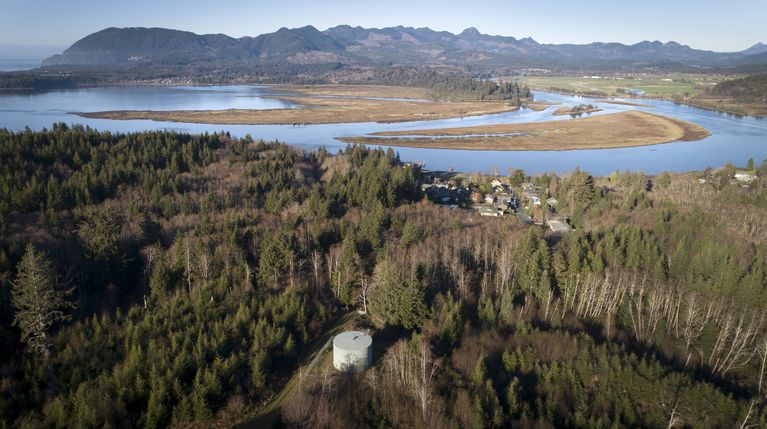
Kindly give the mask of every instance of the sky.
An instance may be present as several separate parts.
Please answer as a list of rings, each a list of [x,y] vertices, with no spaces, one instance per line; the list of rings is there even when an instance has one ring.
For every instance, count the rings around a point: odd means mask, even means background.
[[[481,33],[533,38],[541,43],[588,43],[596,41],[632,44],[645,40],[675,41],[699,49],[719,51],[740,51],[758,42],[767,42],[767,0],[617,0],[607,1],[585,0],[568,1],[556,0],[474,0],[468,1],[368,0],[167,0],[0,0],[0,55],[45,56],[59,52],[84,36],[107,27],[163,27],[202,33],[223,33],[234,37],[251,36],[275,31],[281,27],[299,27],[311,24],[321,30],[340,24],[380,27],[401,25],[459,32],[468,27],[476,27]]]

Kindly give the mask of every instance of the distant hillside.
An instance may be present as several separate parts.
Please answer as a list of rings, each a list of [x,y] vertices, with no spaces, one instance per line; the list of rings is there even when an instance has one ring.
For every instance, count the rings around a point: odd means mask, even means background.
[[[189,32],[157,28],[108,28],[88,36],[78,41],[60,55],[56,55],[45,60],[44,65],[76,64],[81,65],[116,64],[135,62],[191,62],[205,60],[250,58],[258,55],[258,51],[249,50],[238,40],[222,34],[200,35]]]
[[[760,102],[767,103],[767,74],[749,76],[744,78],[725,81],[718,84],[711,89],[711,94],[726,97],[730,97],[742,102],[751,103]]]
[[[283,28],[273,33],[236,39],[223,35],[198,35],[193,33],[159,28],[109,28],[85,37],[63,52],[44,61],[44,66],[65,65],[116,65],[134,63],[172,64],[176,63],[217,62],[321,64],[333,62],[362,65],[416,65],[519,69],[542,68],[557,70],[635,70],[639,69],[700,70],[729,67],[738,64],[760,63],[759,53],[765,45],[758,45],[738,53],[722,53],[700,50],[674,42],[645,41],[632,45],[599,42],[584,45],[566,44],[541,44],[530,38],[486,35],[471,27],[458,34],[426,28],[394,27],[378,29],[342,25],[321,31],[311,26],[293,29]]]
[[[274,57],[281,58],[305,52],[313,52],[339,53],[344,50],[345,46],[334,39],[328,36],[311,26],[306,26],[298,29],[289,29],[284,27],[273,33],[264,34],[254,38],[247,38],[239,39],[252,51],[261,53],[263,57]]]
[[[740,52],[743,54],[748,55],[755,55],[760,54],[767,53],[767,44],[766,44],[759,42],[749,48]]]

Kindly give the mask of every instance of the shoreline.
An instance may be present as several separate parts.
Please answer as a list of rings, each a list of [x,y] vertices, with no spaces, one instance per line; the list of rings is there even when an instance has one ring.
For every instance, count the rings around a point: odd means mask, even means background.
[[[67,113],[86,118],[118,120],[148,120],[183,123],[199,123],[221,125],[312,125],[375,122],[380,123],[391,123],[448,119],[479,116],[512,112],[522,108],[503,100],[495,101],[474,100],[452,101],[425,99],[428,90],[420,88],[367,85],[326,85],[306,86],[282,85],[266,87],[272,94],[265,94],[260,97],[282,100],[295,107],[283,107],[271,109],[169,110],[123,110]],[[527,100],[535,111],[540,106]]]

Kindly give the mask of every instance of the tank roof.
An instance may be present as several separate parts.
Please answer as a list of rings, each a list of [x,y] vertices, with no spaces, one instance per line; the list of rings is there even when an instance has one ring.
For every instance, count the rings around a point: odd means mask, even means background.
[[[334,346],[344,350],[364,350],[371,346],[372,342],[372,338],[363,332],[359,331],[346,331],[334,336],[333,343]]]

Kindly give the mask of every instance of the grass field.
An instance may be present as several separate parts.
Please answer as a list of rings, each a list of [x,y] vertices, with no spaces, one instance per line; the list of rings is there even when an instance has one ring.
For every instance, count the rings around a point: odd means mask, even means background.
[[[499,113],[516,110],[517,106],[511,106],[504,102],[448,102],[430,101],[426,102],[394,100],[377,100],[358,98],[344,98],[336,92],[331,93],[329,89],[327,95],[339,95],[338,97],[326,98],[307,96],[285,96],[280,98],[305,107],[298,109],[281,109],[259,110],[242,109],[175,111],[153,111],[149,110],[137,111],[112,111],[81,113],[75,113],[83,117],[122,120],[132,120],[136,119],[178,122],[236,125],[285,125],[298,124],[305,125],[362,122],[398,122],[441,119]],[[390,97],[394,94],[402,95],[406,94],[415,95],[419,93],[406,88],[400,92],[384,93]],[[371,90],[358,89],[353,93],[369,95],[378,93]],[[349,88],[343,95],[351,97]],[[385,87],[378,87],[376,91],[385,91]]]
[[[469,150],[565,150],[614,148],[652,145],[682,140],[689,141],[699,140],[711,134],[707,130],[695,124],[664,116],[638,111],[627,111],[619,113],[570,120],[515,124],[497,124],[481,126],[378,133],[368,136],[345,138],[339,139],[345,142],[394,146]]]
[[[687,74],[660,74],[654,75],[642,74],[613,76],[608,75],[570,76],[525,76],[518,80],[529,84],[532,89],[562,91],[587,94],[594,93],[601,93],[605,96],[626,96],[618,91],[621,89],[635,89],[644,91],[648,97],[671,98],[676,95],[682,95],[686,94],[693,96],[701,93],[719,82],[733,78],[721,75]]]

